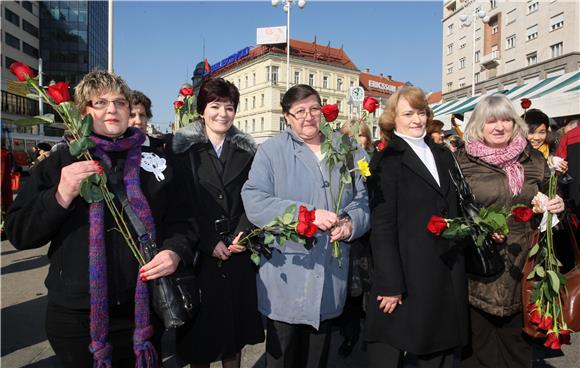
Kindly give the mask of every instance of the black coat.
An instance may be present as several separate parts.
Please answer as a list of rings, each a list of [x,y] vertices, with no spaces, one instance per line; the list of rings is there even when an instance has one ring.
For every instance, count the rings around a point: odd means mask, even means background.
[[[426,140],[434,156],[441,185],[439,186],[426,167],[408,144],[401,138],[394,136],[386,149],[375,154],[371,162],[371,176],[368,184],[371,209],[371,243],[373,256],[374,272],[367,313],[367,340],[385,342],[397,348],[416,354],[428,354],[464,345],[467,341],[468,324],[467,319],[467,286],[462,252],[454,243],[431,234],[426,227],[432,215],[450,218],[458,216],[458,205],[456,192],[449,176],[449,168],[453,166],[451,153],[445,148]],[[402,302],[392,314],[385,314],[378,307],[377,296],[392,296],[402,294]]]
[[[198,121],[176,132],[173,142],[177,175],[184,191],[190,194],[194,206],[189,209],[196,221],[200,236],[199,246],[200,258],[196,269],[201,285],[202,302],[199,314],[193,323],[180,329],[177,336],[178,354],[187,361],[194,363],[205,363],[231,357],[245,345],[259,343],[264,339],[260,315],[257,309],[256,280],[256,268],[250,259],[250,251],[232,255],[227,261],[220,261],[212,256],[213,250],[220,240],[229,245],[234,234],[252,227],[245,217],[241,194],[241,189],[247,179],[256,148],[251,137],[232,127],[228,131],[221,155],[219,159],[204,132],[204,126]],[[193,174],[192,159],[197,172]],[[217,229],[225,231],[222,235]]]
[[[50,265],[45,283],[48,290],[48,297],[54,303],[73,309],[88,309],[90,305],[89,284],[89,204],[80,197],[75,198],[68,209],[62,208],[54,198],[60,178],[61,168],[77,161],[70,154],[67,147],[56,150],[46,159],[41,162],[31,172],[31,176],[19,193],[7,216],[6,223],[9,240],[18,249],[28,249],[41,247],[50,242],[48,253]],[[172,168],[170,163],[164,173],[165,179],[159,182],[153,173],[140,169],[141,187],[152,211],[156,227],[156,241],[160,248],[174,250],[186,264],[192,259],[191,244],[196,242],[196,235],[193,231],[193,223],[180,205],[183,201],[179,196],[180,191],[176,190]],[[106,231],[109,304],[120,304],[133,302],[135,285],[138,275],[138,264],[125,242],[117,231]],[[125,153],[110,154],[114,167],[123,165]],[[112,229],[115,221],[105,209],[105,229]],[[143,151],[152,151],[147,147],[142,147]],[[154,152],[160,156],[161,152]]]

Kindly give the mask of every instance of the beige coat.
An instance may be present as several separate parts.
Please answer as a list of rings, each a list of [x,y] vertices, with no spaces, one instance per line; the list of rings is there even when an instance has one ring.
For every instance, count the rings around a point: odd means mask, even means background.
[[[469,276],[469,301],[471,305],[488,313],[499,316],[509,316],[521,311],[521,286],[522,270],[530,248],[531,237],[534,229],[532,222],[524,223],[519,223],[510,218],[508,222],[510,231],[505,242],[502,246],[501,253],[504,257],[505,271],[501,274],[492,278],[484,278]],[[499,167],[488,164],[477,158],[470,156],[463,150],[457,151],[457,159],[479,205],[494,208],[508,208],[516,204],[524,204],[529,206],[532,199],[538,191],[547,192],[547,185],[550,173],[546,161],[540,152],[535,150],[528,145],[521,154],[519,160],[524,168],[525,181],[521,193],[514,197],[508,187],[506,173]]]

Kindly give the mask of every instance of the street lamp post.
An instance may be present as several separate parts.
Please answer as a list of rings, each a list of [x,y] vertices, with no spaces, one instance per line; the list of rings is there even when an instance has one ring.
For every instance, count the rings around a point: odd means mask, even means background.
[[[490,19],[484,10],[479,10],[475,7],[474,14],[469,15],[465,14],[459,16],[459,19],[462,23],[462,27],[469,27],[472,23],[473,18],[473,26],[472,31],[473,39],[472,37],[473,44],[472,42],[473,47],[472,58],[472,85],[471,92],[473,97],[475,94],[475,66],[476,62],[475,58],[476,44],[475,46],[476,39],[475,28],[475,23],[476,19],[480,19],[483,23],[487,23]]]
[[[290,23],[291,7],[295,0],[271,0],[272,6],[276,7],[278,4],[282,3],[284,4],[283,9],[287,14],[287,47],[286,80],[286,90],[290,89],[289,88],[290,74]],[[300,9],[304,8],[306,4],[306,0],[299,0],[295,2]]]

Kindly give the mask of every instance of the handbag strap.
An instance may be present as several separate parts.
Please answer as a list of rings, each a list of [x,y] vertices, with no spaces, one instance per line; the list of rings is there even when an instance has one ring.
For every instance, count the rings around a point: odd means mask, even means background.
[[[469,202],[473,203],[475,202],[475,198],[467,181],[455,156],[456,155],[451,154],[452,159],[453,157],[454,167],[449,170],[450,177],[456,188],[458,194],[460,198],[461,203],[465,203]]]

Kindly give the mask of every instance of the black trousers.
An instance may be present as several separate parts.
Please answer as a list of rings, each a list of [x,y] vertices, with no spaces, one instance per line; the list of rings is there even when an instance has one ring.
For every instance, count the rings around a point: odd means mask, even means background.
[[[471,338],[471,345],[464,350],[464,359],[461,366],[469,368],[528,368],[532,367],[533,355],[531,341],[522,331],[523,321],[523,316],[521,312],[512,316],[502,317],[495,316],[470,306]]]
[[[72,310],[50,302],[47,307],[46,320],[46,331],[49,342],[57,358],[64,368],[93,368],[93,357],[89,350],[90,338],[90,310]],[[130,303],[110,308],[109,315],[109,334],[108,341],[113,345],[112,358],[114,367],[135,367],[135,359],[133,351],[134,304]],[[159,322],[154,316],[152,311],[151,315],[153,319],[156,333],[152,341],[158,353],[159,359],[161,359],[161,337],[163,329]]]
[[[323,368],[327,366],[328,355],[330,343],[331,324],[330,320],[321,322],[319,330],[307,325],[290,324],[272,320],[268,318],[267,323],[266,352],[266,368]]]
[[[416,355],[408,353],[404,355],[403,351],[387,343],[381,342],[368,342],[367,349],[369,356],[369,368],[393,368],[406,367],[429,368],[453,368],[459,366],[460,354],[460,348],[447,350],[431,354],[421,355]]]

